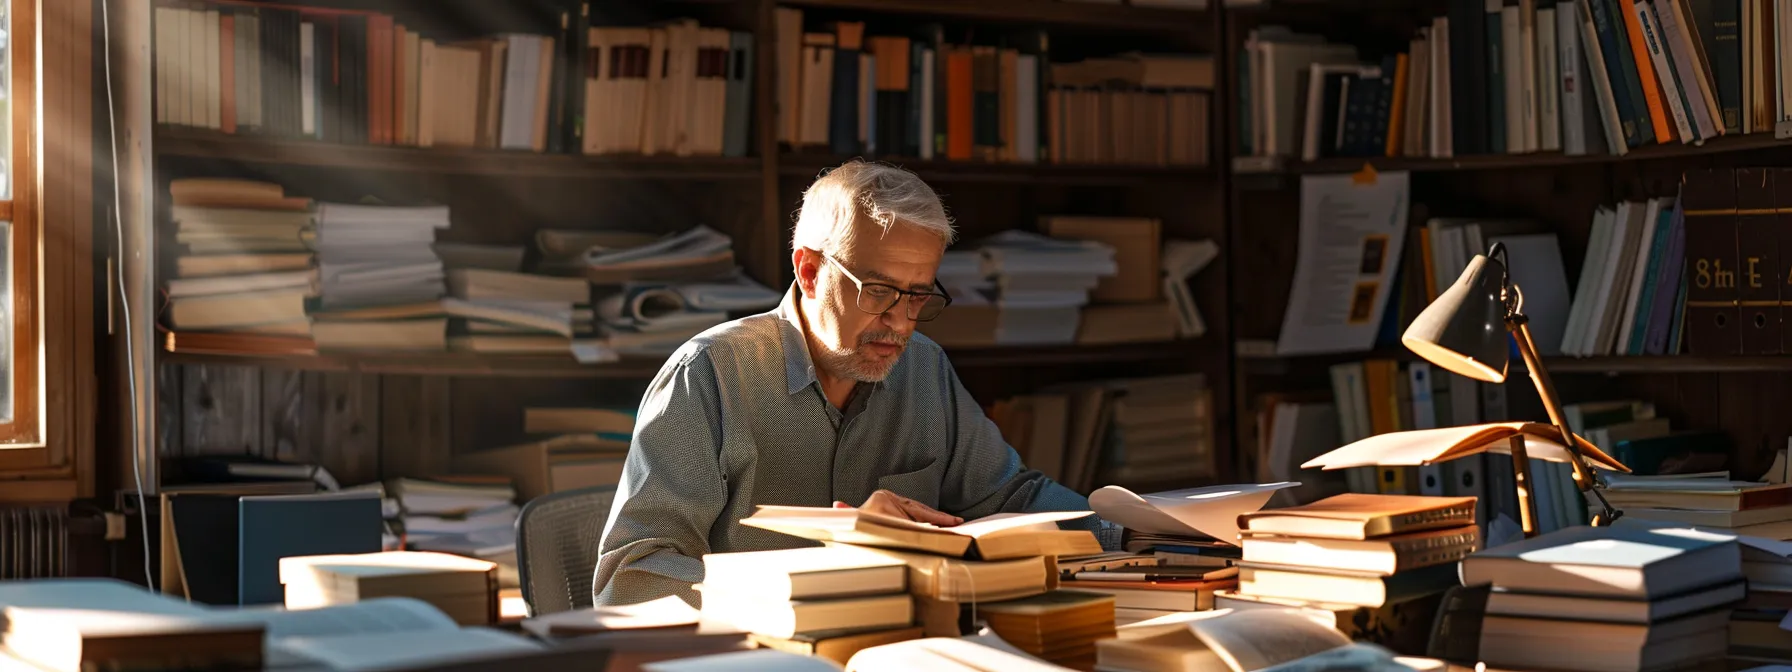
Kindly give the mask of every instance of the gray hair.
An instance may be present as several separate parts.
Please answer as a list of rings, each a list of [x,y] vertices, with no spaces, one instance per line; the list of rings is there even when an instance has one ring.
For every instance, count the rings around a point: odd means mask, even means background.
[[[937,234],[945,247],[951,245],[956,235],[953,223],[935,191],[912,172],[892,165],[854,160],[841,165],[815,181],[805,192],[793,235],[793,247],[833,252],[851,245],[855,232],[855,225],[862,217],[888,231],[898,222]]]

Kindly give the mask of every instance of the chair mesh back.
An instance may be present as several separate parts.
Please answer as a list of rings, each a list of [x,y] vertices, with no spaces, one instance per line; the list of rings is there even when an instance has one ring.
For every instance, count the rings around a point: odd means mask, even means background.
[[[532,615],[543,615],[592,606],[592,581],[599,554],[599,543],[615,494],[613,485],[554,493],[536,498],[525,505],[519,514],[517,534],[519,577],[524,597]]]

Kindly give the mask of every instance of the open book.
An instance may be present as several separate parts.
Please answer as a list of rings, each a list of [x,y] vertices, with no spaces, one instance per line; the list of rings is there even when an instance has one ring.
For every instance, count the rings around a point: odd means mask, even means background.
[[[1102,552],[1099,541],[1087,530],[1060,530],[1055,523],[1091,515],[1090,511],[1046,512],[1023,514],[1006,513],[992,515],[951,527],[943,527],[856,509],[762,505],[752,516],[742,520],[742,524],[813,540],[922,551],[947,556],[995,560],[1047,555],[1060,556],[1090,555]]]
[[[1560,440],[1559,429],[1549,424],[1521,422],[1500,422],[1487,424],[1385,433],[1357,441],[1310,460],[1300,467],[1329,470],[1367,466],[1418,466],[1431,465],[1482,452],[1510,454],[1509,437],[1523,433],[1527,453],[1530,458],[1559,462],[1570,462],[1570,454]],[[1596,467],[1629,473],[1629,469],[1583,438],[1575,436],[1579,451]]]
[[[1090,494],[1089,501],[1092,509],[1103,518],[1135,532],[1188,537],[1208,537],[1235,546],[1239,544],[1239,516],[1262,508],[1277,490],[1298,486],[1297,481],[1262,484],[1219,485],[1139,495],[1125,488],[1109,485]]]
[[[1352,640],[1327,622],[1328,615],[1304,609],[1245,609],[1177,613],[1119,627],[1117,638],[1097,642],[1097,669],[1208,670],[1226,669],[1235,672],[1260,670],[1350,645]]]
[[[336,670],[428,668],[450,663],[497,659],[547,650],[533,639],[486,628],[463,628],[441,611],[418,599],[399,597],[372,598],[357,603],[311,609],[209,607],[154,593],[120,581],[79,579],[14,582],[0,587],[0,643],[13,656],[47,669],[165,664],[172,650],[187,662],[210,661],[253,668],[323,667]]]

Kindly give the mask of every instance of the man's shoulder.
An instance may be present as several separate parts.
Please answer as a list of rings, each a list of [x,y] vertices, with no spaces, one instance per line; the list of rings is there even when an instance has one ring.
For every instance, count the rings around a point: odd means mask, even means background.
[[[668,360],[668,364],[683,365],[705,360],[737,360],[744,357],[781,357],[781,345],[780,318],[774,313],[760,313],[724,322],[702,331],[685,342]]]

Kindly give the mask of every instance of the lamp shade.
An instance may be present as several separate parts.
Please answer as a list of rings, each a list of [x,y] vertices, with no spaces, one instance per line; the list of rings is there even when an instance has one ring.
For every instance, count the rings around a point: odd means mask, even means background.
[[[1506,275],[1502,264],[1484,255],[1476,255],[1458,279],[1420,314],[1402,336],[1403,345],[1432,364],[1479,381],[1499,383],[1505,380],[1509,356],[1508,330],[1505,323],[1506,308],[1501,296]]]

